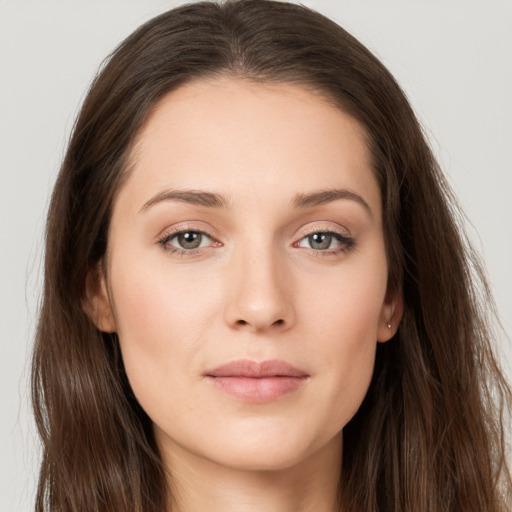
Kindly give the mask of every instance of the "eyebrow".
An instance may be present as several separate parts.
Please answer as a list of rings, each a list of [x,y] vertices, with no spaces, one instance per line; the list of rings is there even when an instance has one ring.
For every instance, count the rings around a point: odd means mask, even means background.
[[[354,201],[361,205],[372,217],[372,211],[368,203],[363,198],[363,197],[354,192],[347,189],[329,189],[325,190],[317,191],[305,194],[298,194],[293,201],[293,206],[297,208],[307,208],[326,204],[338,200],[349,200]]]
[[[159,203],[167,201],[175,201],[212,208],[226,208],[228,204],[227,200],[222,196],[218,194],[210,192],[195,190],[168,190],[157,194],[147,201],[139,211],[142,212]]]
[[[216,193],[198,190],[169,190],[158,193],[145,203],[139,211],[144,212],[153,206],[162,202],[169,201],[175,201],[212,208],[220,209],[228,207],[229,201],[223,196]],[[359,195],[347,189],[328,189],[306,193],[297,194],[291,203],[294,208],[309,208],[326,204],[338,200],[349,200],[354,201],[361,205],[372,217],[372,210],[366,201]]]

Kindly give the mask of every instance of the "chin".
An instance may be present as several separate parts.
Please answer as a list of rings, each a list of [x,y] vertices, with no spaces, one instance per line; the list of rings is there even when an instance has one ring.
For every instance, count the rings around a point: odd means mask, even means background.
[[[277,449],[273,446],[260,446],[256,447],[235,447],[227,454],[223,454],[213,461],[226,467],[242,471],[274,472],[288,469],[297,465],[303,460],[308,458],[309,454],[298,450],[293,447],[281,447]]]
[[[312,457],[326,449],[336,451],[339,447],[339,456],[341,456],[341,432],[330,436],[325,433],[321,436],[309,435],[303,430],[295,432],[290,428],[278,429],[257,432],[245,431],[243,436],[222,440],[216,447],[215,453],[211,453],[211,460],[224,466],[239,470],[252,471],[277,471],[289,469]]]

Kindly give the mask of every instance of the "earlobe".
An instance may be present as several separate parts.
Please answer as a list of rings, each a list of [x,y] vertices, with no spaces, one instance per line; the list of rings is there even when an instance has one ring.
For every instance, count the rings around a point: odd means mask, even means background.
[[[393,298],[389,299],[387,298],[382,308],[379,323],[377,335],[377,341],[382,343],[391,339],[396,333],[403,314],[403,299],[401,293],[397,293]]]
[[[86,296],[82,303],[82,307],[91,320],[100,331],[109,333],[116,332],[116,325],[111,303],[101,262],[94,267],[88,270],[86,281]]]

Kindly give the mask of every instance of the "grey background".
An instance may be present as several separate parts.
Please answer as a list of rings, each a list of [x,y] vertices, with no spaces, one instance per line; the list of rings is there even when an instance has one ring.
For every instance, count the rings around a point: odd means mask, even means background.
[[[181,2],[149,0],[0,0],[0,512],[31,511],[38,463],[38,444],[30,413],[27,383],[30,353],[41,286],[42,235],[48,199],[77,109],[98,66],[114,46],[145,20]],[[503,361],[510,367],[512,352],[506,338],[512,334],[512,61],[512,2],[508,0],[337,0],[311,0],[304,3],[335,19],[374,51],[402,84],[423,124],[434,149],[469,218],[468,231],[485,260],[506,333],[502,337]]]

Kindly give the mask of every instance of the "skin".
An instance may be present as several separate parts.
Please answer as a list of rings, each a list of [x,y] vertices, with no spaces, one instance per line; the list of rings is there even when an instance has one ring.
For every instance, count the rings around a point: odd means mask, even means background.
[[[401,315],[401,297],[390,297],[386,290],[388,271],[383,233],[380,190],[372,170],[370,155],[361,125],[314,92],[291,84],[267,85],[231,78],[197,81],[171,92],[159,103],[139,133],[132,155],[132,171],[116,196],[110,228],[107,256],[95,287],[90,291],[90,311],[99,329],[118,333],[127,374],[137,399],[154,423],[155,437],[171,476],[176,511],[336,511],[336,493],[342,449],[341,431],[361,405],[373,373],[376,344],[392,338]],[[204,376],[205,371],[237,359],[281,359],[308,373],[302,387],[268,403],[249,403],[218,390]],[[207,191],[224,196],[226,204],[222,209],[163,197],[167,191]],[[349,195],[320,204],[298,207],[292,203],[297,196],[332,189],[350,191]],[[173,230],[207,233],[196,252],[183,248]],[[342,242],[333,237],[327,249],[308,238],[311,234],[333,232],[343,235]]]

